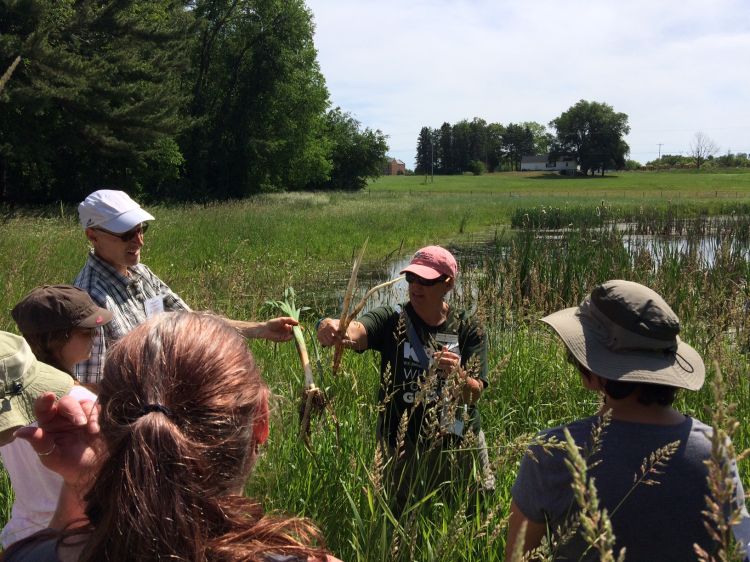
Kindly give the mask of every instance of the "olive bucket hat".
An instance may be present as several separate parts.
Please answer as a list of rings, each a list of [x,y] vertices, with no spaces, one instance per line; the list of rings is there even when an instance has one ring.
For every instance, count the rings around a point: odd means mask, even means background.
[[[679,338],[680,323],[676,314],[658,293],[647,287],[631,281],[611,280],[596,287],[579,306],[558,311],[541,319],[555,330],[572,355],[587,369],[597,375],[610,380],[664,385],[698,391],[705,379],[705,365],[697,351]]]
[[[13,430],[33,423],[36,419],[34,412],[34,400],[46,392],[54,392],[58,398],[68,393],[75,383],[72,377],[67,374],[37,360],[26,341],[22,337],[6,332],[0,331],[0,446],[5,445],[13,440]]]

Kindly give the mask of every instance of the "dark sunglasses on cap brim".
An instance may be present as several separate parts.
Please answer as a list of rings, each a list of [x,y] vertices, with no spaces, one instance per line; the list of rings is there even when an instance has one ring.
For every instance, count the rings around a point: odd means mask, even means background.
[[[405,272],[405,278],[408,284],[415,283],[424,286],[433,286],[446,280],[448,276],[442,275],[438,278],[432,279],[426,279],[419,276],[411,272]]]
[[[128,242],[132,240],[139,234],[145,234],[149,227],[149,223],[142,223],[134,228],[124,233],[115,233],[99,227],[94,227],[94,230],[100,231],[110,235],[118,238],[124,242]]]

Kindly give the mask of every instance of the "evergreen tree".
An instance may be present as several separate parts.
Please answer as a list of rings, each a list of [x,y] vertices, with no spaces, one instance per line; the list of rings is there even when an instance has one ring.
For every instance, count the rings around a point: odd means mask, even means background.
[[[434,172],[434,143],[435,131],[427,127],[422,127],[418,138],[417,145],[416,163],[415,174],[430,174]]]
[[[183,158],[174,140],[186,122],[181,110],[184,104],[179,75],[186,70],[186,38],[192,18],[182,2],[143,0],[7,0],[0,5],[0,66],[6,65],[20,54],[21,61],[0,97],[0,195],[12,201],[60,200],[78,201],[95,188],[111,185],[134,191],[155,189],[178,176]]]
[[[454,163],[453,152],[452,127],[448,122],[444,122],[441,126],[439,132],[439,136],[436,148],[440,147],[438,151],[439,173],[442,174],[450,174],[455,173],[456,169]]]

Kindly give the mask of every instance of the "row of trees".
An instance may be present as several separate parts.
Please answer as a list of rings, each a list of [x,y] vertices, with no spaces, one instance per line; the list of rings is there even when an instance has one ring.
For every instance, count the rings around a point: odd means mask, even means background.
[[[750,168],[750,159],[747,153],[730,153],[717,156],[710,155],[702,162],[700,168],[704,169],[721,168]],[[698,168],[696,159],[690,155],[680,155],[664,154],[660,158],[647,162],[646,167],[658,169],[693,169]]]
[[[0,4],[0,64],[4,71],[20,55],[20,61],[0,95],[0,198],[15,201],[80,200],[86,193],[101,186],[117,186],[150,198],[205,199],[240,197],[260,191],[283,189],[359,189],[370,175],[378,175],[387,147],[384,134],[362,127],[350,114],[330,106],[328,91],[316,59],[311,14],[302,0],[8,0]]]
[[[519,170],[522,155],[547,152],[552,138],[544,126],[536,122],[512,123],[505,125],[498,123],[488,123],[483,119],[475,117],[472,121],[463,120],[453,125],[446,122],[439,128],[422,127],[418,136],[415,173],[458,174],[465,172],[492,171],[501,169],[510,170]]]
[[[545,126],[535,122],[511,123],[507,125],[487,122],[477,117],[470,122],[465,120],[452,125],[445,123],[438,129],[422,127],[417,142],[416,173],[456,174],[468,171],[476,173],[482,170],[519,170],[522,156],[537,154],[549,154],[551,159],[574,157],[583,173],[624,168],[629,147],[623,138],[630,132],[627,114],[617,112],[610,106],[604,103],[581,100],[548,124],[555,132],[549,132]]]
[[[646,167],[653,168],[671,169],[676,168],[743,168],[750,167],[750,159],[748,153],[734,153],[728,152],[723,155],[716,156],[719,150],[718,145],[707,135],[699,130],[695,135],[686,154],[668,154],[662,155],[657,159],[646,163]]]

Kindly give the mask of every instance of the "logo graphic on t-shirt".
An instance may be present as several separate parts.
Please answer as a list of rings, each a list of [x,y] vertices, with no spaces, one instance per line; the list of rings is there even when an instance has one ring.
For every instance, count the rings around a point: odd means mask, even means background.
[[[419,364],[420,362],[417,353],[411,345],[409,341],[404,341],[404,359],[414,363]]]

